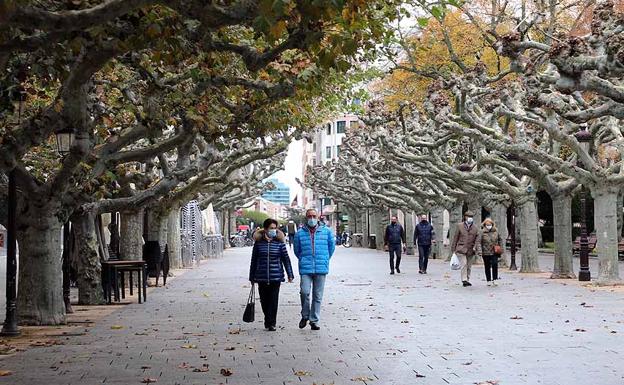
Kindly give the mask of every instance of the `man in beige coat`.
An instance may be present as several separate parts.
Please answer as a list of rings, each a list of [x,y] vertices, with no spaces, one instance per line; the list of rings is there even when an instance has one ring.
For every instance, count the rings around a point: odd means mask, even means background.
[[[464,215],[464,222],[457,224],[457,228],[451,245],[451,252],[456,254],[458,257],[462,266],[461,272],[461,276],[463,287],[472,286],[469,281],[470,279],[471,268],[474,261],[475,251],[479,249],[479,231],[477,227],[474,223],[474,213],[471,211],[467,211]]]

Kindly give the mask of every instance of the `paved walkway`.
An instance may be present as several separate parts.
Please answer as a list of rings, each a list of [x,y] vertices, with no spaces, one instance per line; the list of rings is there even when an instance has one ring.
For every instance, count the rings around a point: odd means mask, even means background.
[[[417,275],[417,258],[405,257],[400,275],[389,276],[386,255],[368,250],[338,248],[331,267],[332,273],[327,282],[320,331],[298,330],[299,310],[298,283],[282,285],[278,332],[265,332],[258,309],[256,324],[248,325],[240,321],[249,286],[246,280],[250,249],[227,250],[223,259],[207,261],[199,268],[187,272],[164,288],[154,290],[145,305],[129,304],[102,320],[84,336],[70,337],[62,345],[37,348],[0,360],[0,369],[14,371],[12,376],[0,377],[0,384],[138,384],[154,379],[159,384],[308,384],[402,384],[471,384],[497,381],[501,384],[543,384],[554,385],[587,384],[614,385],[624,383],[624,294],[621,289],[588,289],[575,282],[551,281],[543,276],[503,272],[501,287],[486,287],[481,266],[476,266],[472,288],[461,288],[458,277],[448,271],[447,263],[431,261],[428,275]]]

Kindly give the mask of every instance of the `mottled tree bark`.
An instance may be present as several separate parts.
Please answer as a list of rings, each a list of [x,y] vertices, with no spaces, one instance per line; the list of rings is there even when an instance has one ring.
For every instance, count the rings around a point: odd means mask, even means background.
[[[61,232],[62,224],[54,214],[54,210],[49,210],[28,201],[26,209],[21,211],[17,219],[17,236],[19,248],[19,271],[17,304],[18,318],[21,325],[57,325],[65,323],[65,306],[62,294],[62,263]]]
[[[573,251],[572,228],[571,208],[572,202],[572,196],[561,194],[552,194],[554,225],[554,242],[555,248],[553,273],[550,278],[562,279],[563,278],[576,278],[573,269]]]
[[[431,223],[434,229],[436,243],[432,245],[431,257],[435,259],[443,258],[444,252],[444,240],[446,236],[444,232],[444,209],[439,207],[433,209],[431,213]]]
[[[100,257],[98,251],[99,247],[96,234],[95,217],[94,213],[85,212],[78,215],[73,216],[72,220],[76,244],[76,249],[78,264],[78,276],[77,280],[79,292],[79,304],[84,305],[97,305],[105,303],[102,288],[101,273],[102,271]]]
[[[413,238],[415,225],[417,222],[414,217],[414,213],[410,211],[405,213],[405,221],[406,243],[406,255],[415,255],[416,251],[414,245],[414,236]]]
[[[457,230],[457,224],[463,222],[463,211],[462,213],[463,206],[463,202],[458,202],[449,210],[450,216],[449,241],[449,245],[451,245],[454,237]],[[452,253],[449,252],[446,259],[448,261],[450,261]]]
[[[491,219],[495,222],[497,230],[503,242],[502,246],[504,251],[503,255],[500,260],[500,266],[504,267],[508,267],[506,251],[506,242],[509,232],[507,226],[507,207],[502,204],[495,204],[491,209]]]
[[[529,273],[540,272],[538,257],[538,231],[536,199],[534,193],[520,208],[520,215],[521,219],[520,224],[522,226],[521,235],[521,265],[520,272],[525,273]]]
[[[125,260],[137,260],[142,258],[142,247],[144,243],[143,236],[143,209],[136,211],[126,211],[121,214],[120,243],[120,259]]]
[[[170,267],[173,269],[177,269],[181,268],[181,250],[180,227],[180,208],[174,208],[170,213],[167,220],[167,242],[170,261]]]
[[[598,284],[612,284],[620,281],[618,261],[618,247],[617,220],[618,210],[622,210],[618,205],[618,189],[606,186],[595,187],[592,192],[594,199],[594,211],[597,242],[597,249],[599,261]]]

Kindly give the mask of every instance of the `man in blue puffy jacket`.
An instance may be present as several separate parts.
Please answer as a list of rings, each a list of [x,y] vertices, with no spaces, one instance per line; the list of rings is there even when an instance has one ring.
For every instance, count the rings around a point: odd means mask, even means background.
[[[301,277],[300,292],[302,308],[301,312],[302,318],[299,324],[299,328],[304,328],[309,320],[312,330],[320,330],[319,324],[320,310],[326,276],[329,271],[329,262],[335,250],[335,238],[330,228],[319,224],[316,210],[309,208],[306,212],[306,224],[296,234],[294,240],[294,252],[299,261],[299,272]],[[312,302],[309,301],[312,292]]]

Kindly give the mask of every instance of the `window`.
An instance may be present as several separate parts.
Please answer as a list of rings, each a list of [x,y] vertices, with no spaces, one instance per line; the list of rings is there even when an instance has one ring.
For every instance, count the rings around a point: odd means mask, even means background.
[[[316,143],[313,143],[313,152],[316,152]]]
[[[331,135],[332,133],[332,128],[331,123],[328,123],[326,129],[326,133],[327,135]]]
[[[337,132],[338,134],[345,133],[346,125],[346,121],[338,121],[337,124]]]
[[[336,157],[339,157],[340,153],[340,147],[342,146],[338,145],[336,147]]]
[[[331,158],[331,146],[327,146],[326,149],[326,158],[329,159]]]

